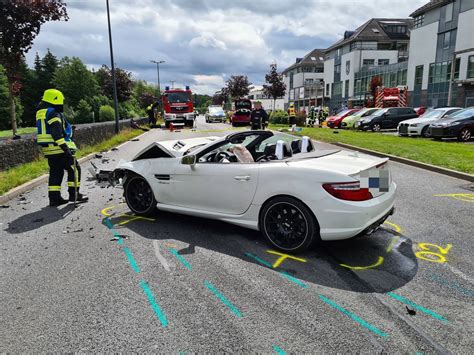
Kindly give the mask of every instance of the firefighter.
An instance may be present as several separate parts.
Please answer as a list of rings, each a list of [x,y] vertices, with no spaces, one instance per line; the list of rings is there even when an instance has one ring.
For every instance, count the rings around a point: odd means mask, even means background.
[[[155,121],[155,116],[153,104],[151,104],[147,107],[146,111],[148,115],[149,125],[153,125]]]
[[[313,127],[315,125],[316,119],[316,110],[314,106],[311,106],[310,111],[308,123],[308,126]]]
[[[262,107],[262,105],[260,101],[255,101],[254,104],[254,108],[251,113],[251,119],[250,117],[251,125],[251,129],[254,130],[265,129],[265,128],[268,124],[268,116],[266,112]]]
[[[69,201],[85,202],[89,199],[79,192],[81,172],[80,167],[74,157],[77,148],[72,139],[73,133],[73,129],[64,116],[63,112],[64,96],[59,90],[53,89],[47,89],[44,93],[36,114],[37,136],[37,143],[41,146],[41,150],[48,160],[49,170],[49,176],[48,193],[50,206],[59,206],[69,202],[61,197],[61,185],[64,174],[65,169],[68,175],[67,179],[68,183]]]
[[[288,112],[289,120],[290,126],[291,126],[296,123],[296,112],[295,108],[294,103],[292,103],[289,105]]]

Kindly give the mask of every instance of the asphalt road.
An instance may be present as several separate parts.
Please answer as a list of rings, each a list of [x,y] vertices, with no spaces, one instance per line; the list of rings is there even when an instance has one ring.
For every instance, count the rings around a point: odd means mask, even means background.
[[[342,242],[323,243],[310,252],[297,256],[300,260],[287,258],[276,268],[272,267],[279,258],[258,233],[219,222],[158,212],[153,219],[134,219],[123,202],[121,189],[100,186],[83,176],[82,184],[91,201],[74,209],[69,205],[56,209],[47,207],[47,188],[45,184],[10,202],[7,208],[0,209],[0,301],[1,307],[0,352],[151,352],[174,353],[202,352],[316,353],[368,352],[411,353],[470,353],[474,347],[474,280],[473,265],[474,195],[467,182],[396,163],[391,163],[392,176],[399,186],[395,213],[381,230],[370,236]],[[206,124],[200,116],[197,130],[176,132],[153,130],[94,161],[98,166],[112,166],[122,159],[129,159],[148,143],[158,140],[196,136],[224,135],[230,126],[221,124]]]

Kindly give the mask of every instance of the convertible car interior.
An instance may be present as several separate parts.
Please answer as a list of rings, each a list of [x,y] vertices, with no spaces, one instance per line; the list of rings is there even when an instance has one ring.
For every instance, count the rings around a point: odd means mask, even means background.
[[[315,148],[309,137],[302,137],[302,139],[293,139],[292,141],[290,136],[282,135],[273,135],[273,133],[266,131],[251,131],[243,133],[236,133],[230,136],[218,146],[213,146],[212,149],[201,152],[198,157],[198,161],[202,163],[251,163],[256,162],[260,163],[272,161],[283,160],[293,157],[294,154],[314,152]]]

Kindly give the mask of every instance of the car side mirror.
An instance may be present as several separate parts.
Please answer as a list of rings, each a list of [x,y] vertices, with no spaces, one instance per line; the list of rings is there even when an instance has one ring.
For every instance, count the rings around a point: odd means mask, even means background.
[[[185,155],[181,160],[181,164],[186,165],[194,166],[196,163],[196,155]]]

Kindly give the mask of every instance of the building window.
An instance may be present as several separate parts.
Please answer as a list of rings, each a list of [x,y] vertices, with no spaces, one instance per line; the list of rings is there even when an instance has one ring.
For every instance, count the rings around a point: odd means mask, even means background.
[[[445,32],[444,35],[443,45],[443,49],[447,49],[451,46],[450,45],[451,32]]]
[[[402,70],[401,74],[401,78],[400,85],[406,86],[407,84],[407,69],[403,70]]]
[[[373,59],[364,59],[363,62],[363,66],[373,66],[375,62],[375,60]]]
[[[330,91],[330,84],[326,84],[326,96],[329,95]]]
[[[389,59],[378,59],[378,65],[380,66],[384,65],[388,65],[389,63]]]
[[[423,65],[419,66],[417,66],[415,70],[415,85],[422,85],[423,75]]]
[[[434,81],[435,64],[436,63],[431,63],[429,67],[429,71],[428,84],[432,84]]]
[[[289,82],[290,90],[293,89],[294,81],[294,74],[292,71],[290,74],[290,78]]]
[[[450,3],[445,6],[445,22],[448,22],[452,20],[453,12],[453,3]]]
[[[468,57],[468,63],[467,74],[467,78],[474,78],[474,55],[472,55]]]
[[[346,80],[345,83],[345,90],[344,88],[345,93],[344,97],[347,99],[349,96],[349,80]]]
[[[420,15],[414,18],[414,27],[417,28],[422,26],[424,22],[424,14]]]
[[[342,53],[341,52],[341,48],[338,48],[336,53],[336,57],[340,57]]]
[[[336,65],[334,68],[334,72],[337,74],[339,74],[341,71],[341,67],[340,65]]]
[[[454,74],[453,79],[459,79],[460,65],[461,58],[456,58],[454,70]]]

